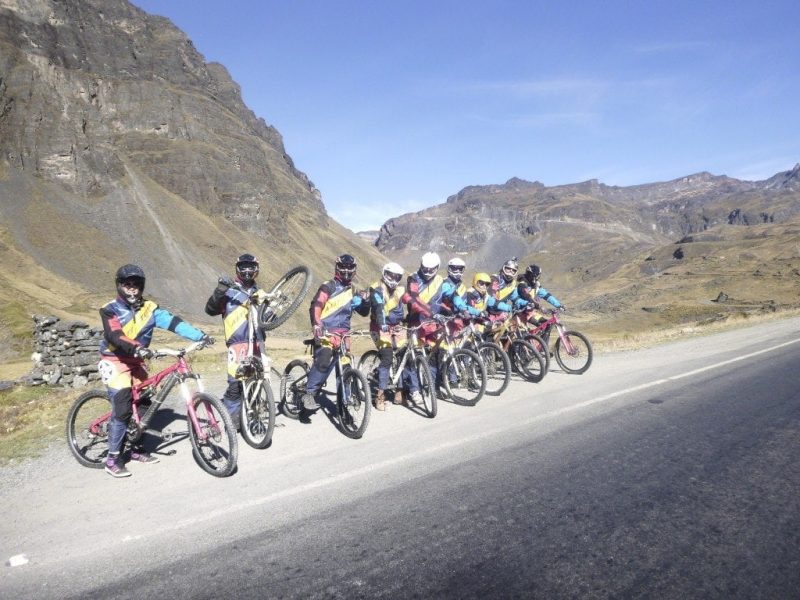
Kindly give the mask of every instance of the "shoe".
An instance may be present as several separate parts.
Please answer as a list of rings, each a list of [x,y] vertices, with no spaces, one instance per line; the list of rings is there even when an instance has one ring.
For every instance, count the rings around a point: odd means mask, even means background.
[[[307,410],[316,410],[320,408],[320,406],[316,400],[315,395],[309,393],[304,394],[302,399],[303,403],[303,407]]]
[[[396,389],[394,394],[393,397],[392,401],[394,405],[402,405],[404,402],[403,397],[403,393],[400,389]]]
[[[148,453],[143,451],[132,451],[131,456],[131,460],[147,464],[154,464],[160,462],[159,458]]]
[[[124,463],[117,457],[110,457],[106,460],[105,471],[116,478],[128,477],[132,475],[125,467]]]
[[[378,391],[374,400],[374,406],[376,410],[380,411],[384,411],[386,410],[384,394],[384,390],[378,390]]]
[[[421,393],[417,390],[416,390],[410,393],[410,400],[412,404],[418,405],[423,403],[423,398]]]

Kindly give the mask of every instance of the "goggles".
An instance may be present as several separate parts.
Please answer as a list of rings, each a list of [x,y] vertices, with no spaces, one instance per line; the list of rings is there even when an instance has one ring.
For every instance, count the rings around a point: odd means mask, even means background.
[[[120,286],[127,288],[132,288],[141,289],[144,287],[144,283],[142,279],[138,278],[126,278],[119,282]]]
[[[516,268],[508,266],[504,266],[503,269],[504,274],[511,276],[515,276],[519,270]]]
[[[386,271],[385,273],[384,271],[384,277],[389,280],[395,283],[399,283],[402,279],[402,275]]]

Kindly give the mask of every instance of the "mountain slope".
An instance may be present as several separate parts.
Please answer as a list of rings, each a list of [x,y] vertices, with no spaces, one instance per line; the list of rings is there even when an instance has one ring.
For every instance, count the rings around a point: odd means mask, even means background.
[[[12,265],[0,263],[16,303],[43,310],[63,310],[60,289],[85,300],[88,315],[113,293],[113,273],[120,264],[138,261],[148,273],[147,292],[179,312],[202,319],[203,304],[219,274],[231,274],[234,258],[244,251],[255,253],[262,261],[262,284],[268,285],[291,266],[307,263],[321,279],[331,276],[333,257],[347,251],[360,258],[365,282],[384,260],[378,251],[328,217],[319,192],[286,154],[280,134],[244,106],[238,87],[221,64],[206,63],[183,33],[164,18],[148,15],[124,0],[0,0],[0,222],[7,255],[27,256],[38,265],[37,284],[53,293],[34,294],[14,275]]]

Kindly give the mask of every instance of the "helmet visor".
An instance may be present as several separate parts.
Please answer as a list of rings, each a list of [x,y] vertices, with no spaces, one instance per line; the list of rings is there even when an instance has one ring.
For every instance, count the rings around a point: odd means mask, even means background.
[[[389,271],[384,271],[384,277],[386,281],[392,282],[396,284],[400,282],[402,278],[402,274],[393,273]]]
[[[508,265],[507,265],[502,268],[504,275],[505,275],[512,278],[516,276],[518,269],[515,267]]]
[[[420,270],[422,275],[428,278],[432,277],[437,273],[438,269],[438,267],[426,267],[422,266]]]

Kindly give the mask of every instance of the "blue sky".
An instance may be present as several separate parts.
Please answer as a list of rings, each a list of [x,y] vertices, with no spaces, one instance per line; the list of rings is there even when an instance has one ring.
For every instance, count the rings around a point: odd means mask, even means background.
[[[555,186],[595,178],[610,185],[630,185],[668,180],[701,171],[751,180],[765,179],[800,162],[800,1],[620,1],[324,0],[134,0],[134,4],[150,13],[166,16],[189,36],[206,60],[223,63],[241,88],[245,104],[282,134],[287,152],[319,189],[330,215],[354,231],[377,228],[388,218],[438,204],[468,185],[500,184],[514,176]]]

